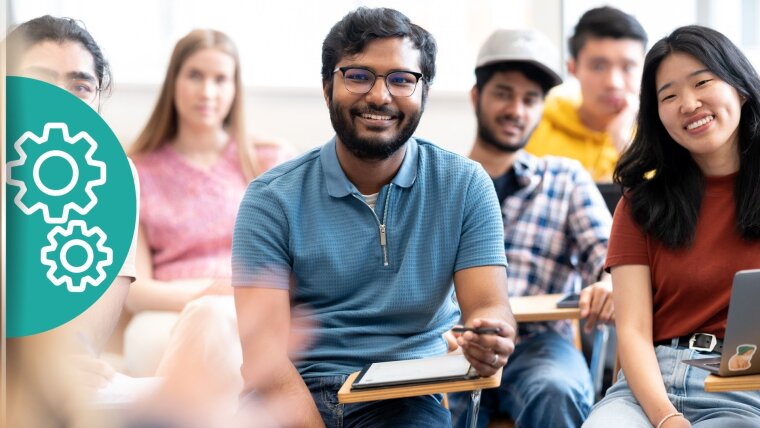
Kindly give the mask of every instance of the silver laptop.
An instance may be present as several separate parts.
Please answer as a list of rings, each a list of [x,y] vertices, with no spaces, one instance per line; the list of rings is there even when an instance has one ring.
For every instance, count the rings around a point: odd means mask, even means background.
[[[760,345],[760,312],[757,306],[760,301],[760,269],[739,271],[735,275],[732,290],[722,352],[720,357],[683,360],[684,363],[706,370],[721,376],[733,376],[760,373],[760,357],[756,351]]]

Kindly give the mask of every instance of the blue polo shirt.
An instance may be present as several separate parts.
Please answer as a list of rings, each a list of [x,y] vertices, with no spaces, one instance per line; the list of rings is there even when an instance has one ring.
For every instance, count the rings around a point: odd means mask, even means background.
[[[442,334],[458,321],[460,312],[453,298],[453,274],[461,269],[490,265],[506,266],[501,213],[491,180],[477,163],[419,139],[412,138],[406,143],[404,161],[393,180],[381,189],[374,212],[365,202],[360,193],[345,175],[339,163],[334,138],[326,144],[269,171],[250,184],[241,204],[233,235],[232,262],[234,286],[260,286],[289,289],[292,301],[292,316],[306,318],[304,325],[310,325],[312,344],[294,361],[302,377],[326,376],[348,374],[371,362],[416,358],[444,354],[447,348]],[[381,224],[385,230],[385,239],[380,235]]]

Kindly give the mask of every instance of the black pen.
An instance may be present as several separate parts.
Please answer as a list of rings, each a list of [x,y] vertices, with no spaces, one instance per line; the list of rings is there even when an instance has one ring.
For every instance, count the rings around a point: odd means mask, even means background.
[[[500,332],[500,328],[494,327],[481,327],[477,328],[469,327],[452,327],[452,332],[458,333],[462,333],[470,331],[476,334],[497,334]]]

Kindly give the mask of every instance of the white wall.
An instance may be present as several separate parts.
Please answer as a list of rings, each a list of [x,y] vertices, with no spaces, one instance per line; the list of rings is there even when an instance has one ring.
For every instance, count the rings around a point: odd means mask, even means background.
[[[240,48],[244,82],[248,85],[246,101],[249,130],[259,136],[286,140],[300,152],[321,144],[333,135],[327,110],[322,97],[319,71],[321,42],[332,25],[346,13],[360,5],[395,7],[433,33],[439,45],[438,71],[417,135],[458,153],[466,154],[474,136],[475,121],[467,92],[474,82],[473,64],[480,45],[495,28],[534,27],[558,42],[562,35],[560,0],[358,0],[332,0],[323,4],[307,0],[294,0],[288,3],[191,0],[134,0],[128,4],[111,0],[108,8],[99,0],[11,0],[14,7],[13,20],[18,23],[46,13],[81,19],[102,47],[113,68],[115,85],[111,98],[103,105],[103,115],[124,144],[129,146],[144,125],[151,110],[173,46],[178,38],[197,26],[217,28],[230,34]]]
[[[104,116],[125,145],[131,144],[151,111],[173,45],[180,36],[195,27],[215,27],[229,33],[240,47],[247,95],[248,128],[259,136],[286,140],[301,152],[322,143],[333,134],[320,88],[319,55],[321,42],[331,25],[348,11],[359,5],[397,7],[433,33],[439,43],[438,74],[417,134],[455,152],[466,154],[474,137],[475,119],[469,102],[468,91],[474,81],[472,69],[478,47],[495,28],[533,27],[545,32],[564,52],[567,38],[581,14],[587,9],[609,3],[637,16],[654,42],[676,27],[704,20],[729,35],[740,37],[731,28],[739,28],[741,5],[750,0],[642,0],[636,3],[625,0],[377,0],[333,0],[325,3],[297,0],[286,3],[228,0],[137,0],[127,3],[110,0],[11,0],[13,22],[20,22],[46,13],[82,19],[103,48],[113,67],[115,82],[114,93],[104,106]],[[756,51],[755,63],[760,57],[760,47],[744,47]]]

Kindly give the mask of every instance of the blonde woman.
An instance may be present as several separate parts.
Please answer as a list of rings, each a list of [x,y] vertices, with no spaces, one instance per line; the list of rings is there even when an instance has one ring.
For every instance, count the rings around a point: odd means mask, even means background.
[[[237,372],[236,361],[240,360],[233,304],[229,282],[232,230],[238,206],[248,183],[258,175],[287,157],[285,152],[279,145],[254,142],[247,136],[244,124],[243,91],[238,53],[234,44],[228,36],[216,30],[194,30],[180,40],[175,46],[158,100],[145,128],[131,148],[142,186],[137,253],[138,278],[130,290],[126,306],[134,315],[125,333],[125,365],[129,373],[135,375],[165,375],[173,366],[160,360],[177,361],[170,354],[184,353],[184,358],[212,358],[206,348],[212,346],[221,350],[216,354]],[[202,318],[202,321],[183,323],[191,327],[175,326],[182,311],[182,318]],[[214,335],[213,346],[202,342],[207,335]],[[226,338],[233,342],[230,350],[224,345]],[[204,355],[186,355],[197,351]]]

